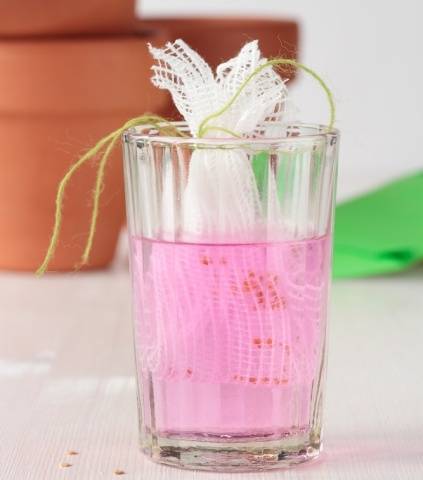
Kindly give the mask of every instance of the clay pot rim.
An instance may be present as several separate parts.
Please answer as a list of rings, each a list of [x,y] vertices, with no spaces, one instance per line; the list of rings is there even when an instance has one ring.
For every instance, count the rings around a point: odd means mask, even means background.
[[[122,41],[133,38],[147,39],[153,39],[165,35],[166,33],[165,29],[162,29],[155,26],[141,27],[137,26],[131,31],[104,33],[93,32],[91,33],[60,34],[25,35],[17,37],[0,36],[0,43],[4,45],[22,44],[29,43],[45,44],[50,43],[72,43],[79,42],[102,41],[112,40],[117,41],[122,40]]]
[[[152,64],[147,48],[148,42],[165,43],[169,38],[164,30],[151,28],[131,35],[119,36],[102,35],[74,36],[63,38],[58,41],[53,37],[38,38],[34,41],[28,39],[0,41],[0,68],[2,72],[0,79],[0,90],[9,94],[0,95],[0,116],[18,120],[19,115],[47,118],[60,117],[74,117],[81,114],[85,116],[104,115],[123,115],[127,119],[151,109],[148,102],[142,101],[143,91],[147,88],[150,96],[154,94],[150,88],[150,69]],[[126,88],[128,84],[134,93],[131,99],[127,94],[117,95],[119,91]],[[161,112],[167,104],[165,94],[154,90],[157,94],[164,97],[157,113]],[[116,92],[112,96],[106,92]]]
[[[207,29],[214,34],[221,35],[226,38],[230,38],[235,34],[244,38],[244,43],[255,40],[255,35],[263,39],[275,37],[275,33],[280,34],[283,30],[292,32],[293,42],[281,41],[280,45],[283,50],[283,54],[289,58],[297,58],[300,47],[300,36],[301,30],[300,23],[294,18],[270,18],[265,16],[257,17],[228,15],[230,16],[184,16],[170,17],[172,16],[143,18],[138,21],[139,28],[151,27],[163,30],[172,42],[182,35],[173,34],[181,29],[189,36],[196,37],[203,34]],[[295,77],[294,73],[291,77],[291,79]]]
[[[214,28],[225,29],[231,26],[234,27],[252,27],[256,29],[266,29],[270,26],[272,26],[280,28],[281,24],[287,25],[291,25],[298,29],[298,22],[294,19],[277,19],[266,17],[258,17],[216,16],[207,17],[203,16],[191,16],[187,17],[183,16],[174,16],[176,17],[167,16],[165,17],[152,17],[139,19],[138,25],[149,24],[162,24],[167,28],[169,23],[173,22],[184,23],[184,28],[198,29],[198,25],[194,24],[199,21],[203,24],[208,24]]]

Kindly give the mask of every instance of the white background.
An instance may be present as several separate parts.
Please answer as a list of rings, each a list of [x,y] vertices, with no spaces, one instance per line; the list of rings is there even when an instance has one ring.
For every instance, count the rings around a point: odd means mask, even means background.
[[[423,3],[418,0],[365,0],[345,1],[322,0],[142,0],[137,13],[142,16],[236,15],[293,18],[301,23],[301,40],[300,59],[323,75],[333,90],[338,106],[338,126],[342,133],[338,198],[342,199],[362,192],[403,174],[423,167],[423,154],[419,146],[422,135],[423,113],[423,74],[421,49],[423,45]],[[301,112],[300,117],[302,121],[327,123],[327,107],[322,93],[311,80],[302,75],[290,91]]]

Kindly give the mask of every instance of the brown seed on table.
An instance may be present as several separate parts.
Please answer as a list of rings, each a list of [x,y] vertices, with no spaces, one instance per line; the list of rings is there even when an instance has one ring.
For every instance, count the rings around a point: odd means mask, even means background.
[[[116,475],[125,475],[126,473],[125,471],[121,470],[117,469],[119,470],[115,470],[114,473]]]
[[[64,462],[63,462],[58,466],[61,468],[68,468],[72,466],[72,464]]]
[[[80,453],[78,452],[73,450],[69,450],[67,453],[67,455],[72,456],[78,455]]]

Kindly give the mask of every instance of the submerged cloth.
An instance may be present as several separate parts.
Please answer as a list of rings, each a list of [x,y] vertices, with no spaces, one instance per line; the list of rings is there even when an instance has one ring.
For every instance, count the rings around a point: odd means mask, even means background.
[[[423,171],[413,175],[400,179],[366,195],[350,200],[336,207],[334,249],[334,278],[378,275],[396,272],[407,268],[423,260]]]

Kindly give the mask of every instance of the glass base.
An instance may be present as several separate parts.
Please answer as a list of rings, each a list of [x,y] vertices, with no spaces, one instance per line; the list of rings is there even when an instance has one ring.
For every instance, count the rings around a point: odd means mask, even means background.
[[[205,440],[181,438],[174,435],[168,436],[159,436],[151,435],[147,444],[141,445],[142,452],[155,462],[184,469],[226,472],[237,472],[260,471],[286,468],[318,458],[321,448],[320,438],[310,442],[310,435],[279,438],[275,440],[264,440],[245,438],[215,437],[213,441]]]

